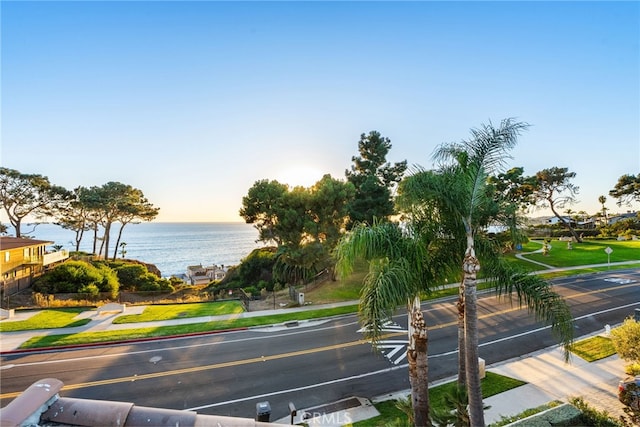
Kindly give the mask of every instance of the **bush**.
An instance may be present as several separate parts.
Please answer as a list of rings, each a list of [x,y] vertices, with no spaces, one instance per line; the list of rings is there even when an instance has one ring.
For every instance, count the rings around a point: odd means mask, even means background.
[[[123,290],[134,290],[146,282],[145,277],[148,271],[143,265],[137,264],[125,264],[121,263],[114,268],[117,275],[120,285]]]
[[[118,294],[119,290],[119,282],[116,273],[111,268],[104,264],[97,264],[96,267],[102,275],[102,280],[97,285],[101,293],[102,292],[109,293],[111,298],[116,298]]]
[[[261,296],[261,292],[260,291],[257,287],[254,286],[244,287],[243,289],[245,292],[253,297],[259,297]]]
[[[160,279],[154,274],[148,271],[147,267],[141,264],[133,263],[125,263],[119,262],[115,269],[118,279],[122,288],[131,291],[172,291],[175,289],[172,281],[165,279]],[[176,278],[172,279],[177,280],[181,283],[183,282]]]
[[[89,284],[91,285],[85,285],[78,289],[78,293],[86,295],[91,297],[94,298],[99,296],[100,292],[97,286],[93,284]]]
[[[266,282],[269,284],[265,287],[269,288],[273,286],[272,270],[276,259],[275,248],[260,248],[254,250],[243,260],[237,269],[237,280],[247,285],[256,285],[260,282]]]
[[[640,363],[640,323],[636,321],[633,317],[628,317],[621,326],[614,328],[611,332],[611,339],[619,356],[626,361],[634,363]]]
[[[580,397],[570,399],[570,402],[581,412],[580,419],[580,424],[576,425],[583,425],[603,427],[617,427],[620,425],[605,411],[600,411],[591,407]]]
[[[108,292],[115,297],[118,292],[119,284],[116,276],[111,269],[103,265],[95,266],[84,261],[78,261],[72,260],[57,266],[53,269],[34,282],[33,287],[36,292],[47,293],[78,293],[82,288],[92,285],[96,287],[103,292]]]
[[[637,363],[632,363],[626,366],[625,367],[625,372],[627,375],[634,376],[639,376],[640,374],[640,363],[635,362]]]

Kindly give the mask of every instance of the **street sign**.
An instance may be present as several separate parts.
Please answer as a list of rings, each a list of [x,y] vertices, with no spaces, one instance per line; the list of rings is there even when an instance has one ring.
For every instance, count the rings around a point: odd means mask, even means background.
[[[604,250],[607,255],[608,259],[608,267],[609,269],[610,259],[610,255],[613,251],[613,249],[611,247],[607,246]]]

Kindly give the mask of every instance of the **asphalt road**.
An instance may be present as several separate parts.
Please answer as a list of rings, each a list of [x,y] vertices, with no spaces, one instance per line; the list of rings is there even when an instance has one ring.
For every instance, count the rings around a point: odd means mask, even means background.
[[[405,355],[406,341],[406,315],[398,314],[376,352],[364,337],[355,315],[322,322],[301,323],[299,327],[255,329],[196,338],[186,338],[67,351],[46,352],[2,357],[0,375],[0,405],[4,406],[20,392],[39,379],[53,377],[66,383],[61,396],[133,402],[137,405],[192,410],[205,414],[229,415],[254,418],[257,402],[269,401],[272,409],[271,420],[288,416],[288,402],[293,402],[297,408],[310,408],[353,396],[373,397],[409,388]],[[603,330],[604,326],[618,324],[640,307],[640,269],[627,270],[555,280],[555,289],[565,297],[576,320],[576,337]],[[556,344],[549,330],[515,302],[497,299],[493,294],[487,293],[479,297],[480,353],[488,365],[532,352]],[[457,341],[455,299],[447,298],[423,305],[429,331],[430,382],[456,375]]]

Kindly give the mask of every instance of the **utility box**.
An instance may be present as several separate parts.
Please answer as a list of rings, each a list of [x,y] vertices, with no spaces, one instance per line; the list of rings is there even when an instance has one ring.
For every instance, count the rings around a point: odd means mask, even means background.
[[[634,318],[636,322],[640,322],[640,309],[638,308],[636,308],[634,314]]]
[[[256,404],[256,421],[263,422],[270,422],[271,409],[270,405],[268,401],[263,401],[265,402],[260,402]]]
[[[479,370],[480,379],[486,378],[485,377],[485,360],[481,358],[478,358]]]
[[[299,293],[298,296],[298,304],[301,306],[305,305],[304,304],[304,293]]]

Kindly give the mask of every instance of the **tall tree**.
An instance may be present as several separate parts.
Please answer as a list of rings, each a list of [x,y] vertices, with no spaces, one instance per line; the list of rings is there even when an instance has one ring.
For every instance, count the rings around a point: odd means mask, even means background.
[[[348,208],[347,204],[353,199],[355,192],[355,188],[351,183],[336,179],[327,174],[309,189],[312,195],[309,208],[310,210],[312,223],[306,227],[309,233],[313,235],[314,240],[321,242],[326,244],[329,251],[333,249],[346,230],[348,215]]]
[[[65,209],[61,210],[57,213],[57,219],[56,224],[64,228],[74,232],[75,251],[79,251],[80,245],[85,232],[91,229],[89,218],[89,211],[86,206],[82,203],[82,193],[87,190],[85,187],[78,187],[73,190],[73,198],[68,204]]]
[[[110,242],[112,226],[117,222],[121,223],[118,238],[118,243],[121,236],[122,230],[126,225],[136,219],[151,220],[157,216],[158,210],[144,196],[142,191],[129,185],[118,182],[109,182],[99,187],[94,186],[81,192],[80,201],[88,212],[89,221],[94,232],[94,253],[104,255],[105,259],[110,258]],[[96,240],[100,239],[97,235],[99,226],[103,231],[100,248],[96,253]],[[114,248],[113,257],[117,257],[117,242]]]
[[[351,183],[336,180],[327,174],[315,184],[308,188],[298,186],[291,189],[286,185],[278,182],[265,180],[257,181],[244,198],[240,214],[247,223],[252,223],[259,231],[260,240],[266,242],[275,242],[278,247],[275,264],[273,270],[274,277],[287,283],[296,283],[305,282],[315,275],[327,269],[333,273],[333,261],[331,257],[331,251],[344,231],[347,218],[347,204],[353,197],[354,189]]]
[[[598,200],[602,207],[601,212],[602,220],[605,225],[608,223],[607,214],[607,209],[605,205],[607,198],[603,195],[598,196]]]
[[[116,259],[118,249],[124,228],[128,224],[140,221],[151,221],[156,218],[159,212],[159,208],[154,206],[144,195],[142,191],[127,185],[127,192],[121,195],[121,199],[118,205],[118,212],[116,216],[116,220],[120,225],[113,253],[112,260]]]
[[[100,230],[105,214],[104,210],[102,209],[103,203],[103,196],[102,188],[97,186],[93,186],[88,188],[84,187],[80,188],[76,195],[78,199],[78,205],[81,206],[86,217],[87,226],[92,232],[92,252],[95,256],[99,254],[98,246],[98,242],[105,240],[99,234]]]
[[[569,172],[567,167],[551,167],[553,168],[544,169],[536,173],[537,183],[533,196],[537,204],[541,207],[550,208],[555,217],[559,219],[569,231],[577,242],[582,242],[582,240],[573,227],[570,220],[567,220],[557,211],[577,201],[576,196],[580,189],[570,181],[576,176],[576,172]]]
[[[608,194],[619,200],[617,203],[619,207],[623,204],[629,204],[634,201],[636,202],[640,202],[640,172],[637,176],[626,174],[621,176],[613,189]]]
[[[44,219],[55,214],[56,210],[62,207],[71,197],[70,192],[63,187],[51,184],[47,177],[37,174],[25,174],[13,169],[0,167],[0,201],[9,221],[14,228],[16,237],[21,237],[22,233],[21,229],[22,221],[30,215],[37,219]]]
[[[427,255],[425,240],[419,235],[406,228],[402,228],[396,223],[374,221],[373,225],[358,224],[342,239],[336,248],[336,256],[338,269],[344,277],[352,272],[355,263],[359,258],[368,261],[370,269],[361,292],[360,303],[360,317],[374,344],[380,338],[384,323],[388,321],[397,307],[406,303],[409,323],[407,358],[409,365],[409,376],[411,388],[411,397],[415,426],[431,426],[428,387],[427,327],[420,306],[420,293],[427,290],[428,281],[426,277]]]
[[[383,219],[387,218],[394,213],[393,194],[398,182],[402,179],[403,175],[407,168],[406,160],[392,164],[386,160],[387,155],[392,147],[390,139],[382,136],[378,131],[372,131],[367,135],[361,134],[358,146],[360,156],[352,156],[353,165],[350,170],[345,171],[347,180],[355,186],[355,197],[349,205],[350,224],[349,228],[356,223],[361,222],[372,224],[374,218]]]
[[[497,128],[490,124],[471,131],[473,137],[458,144],[446,144],[439,147],[433,157],[440,165],[436,172],[419,171],[404,179],[400,188],[401,198],[419,206],[413,210],[418,212],[421,205],[437,204],[442,213],[432,216],[448,227],[455,227],[439,234],[443,241],[463,239],[463,250],[459,306],[463,312],[464,342],[459,348],[465,371],[465,379],[469,400],[469,413],[471,425],[484,425],[483,403],[479,377],[477,311],[477,275],[480,270],[480,257],[487,268],[484,277],[494,283],[497,289],[508,294],[515,291],[521,304],[526,304],[538,315],[552,324],[552,330],[565,346],[565,356],[573,337],[570,311],[562,299],[550,290],[549,285],[537,278],[513,271],[506,263],[499,262],[499,249],[484,238],[483,229],[498,213],[500,205],[496,200],[492,187],[488,183],[488,177],[498,171],[508,157],[508,151],[515,146],[518,135],[529,125],[506,118]],[[430,263],[433,275],[447,266],[446,256],[438,258],[441,264]],[[451,259],[460,260],[460,256]]]
[[[261,180],[255,182],[253,186],[248,190],[248,194],[242,198],[242,207],[239,213],[246,223],[253,224],[259,233],[259,241],[267,242],[273,242],[280,246],[282,239],[278,234],[276,228],[278,224],[281,213],[281,205],[289,190],[287,185],[274,180]]]
[[[535,177],[527,177],[523,175],[524,169],[521,167],[514,167],[505,172],[501,172],[494,176],[489,176],[489,182],[496,187],[496,200],[499,200],[503,205],[500,210],[504,215],[496,220],[500,223],[506,225],[511,232],[511,240],[514,246],[524,242],[526,238],[520,231],[520,226],[523,222],[521,216],[533,202],[532,197],[536,182]]]

